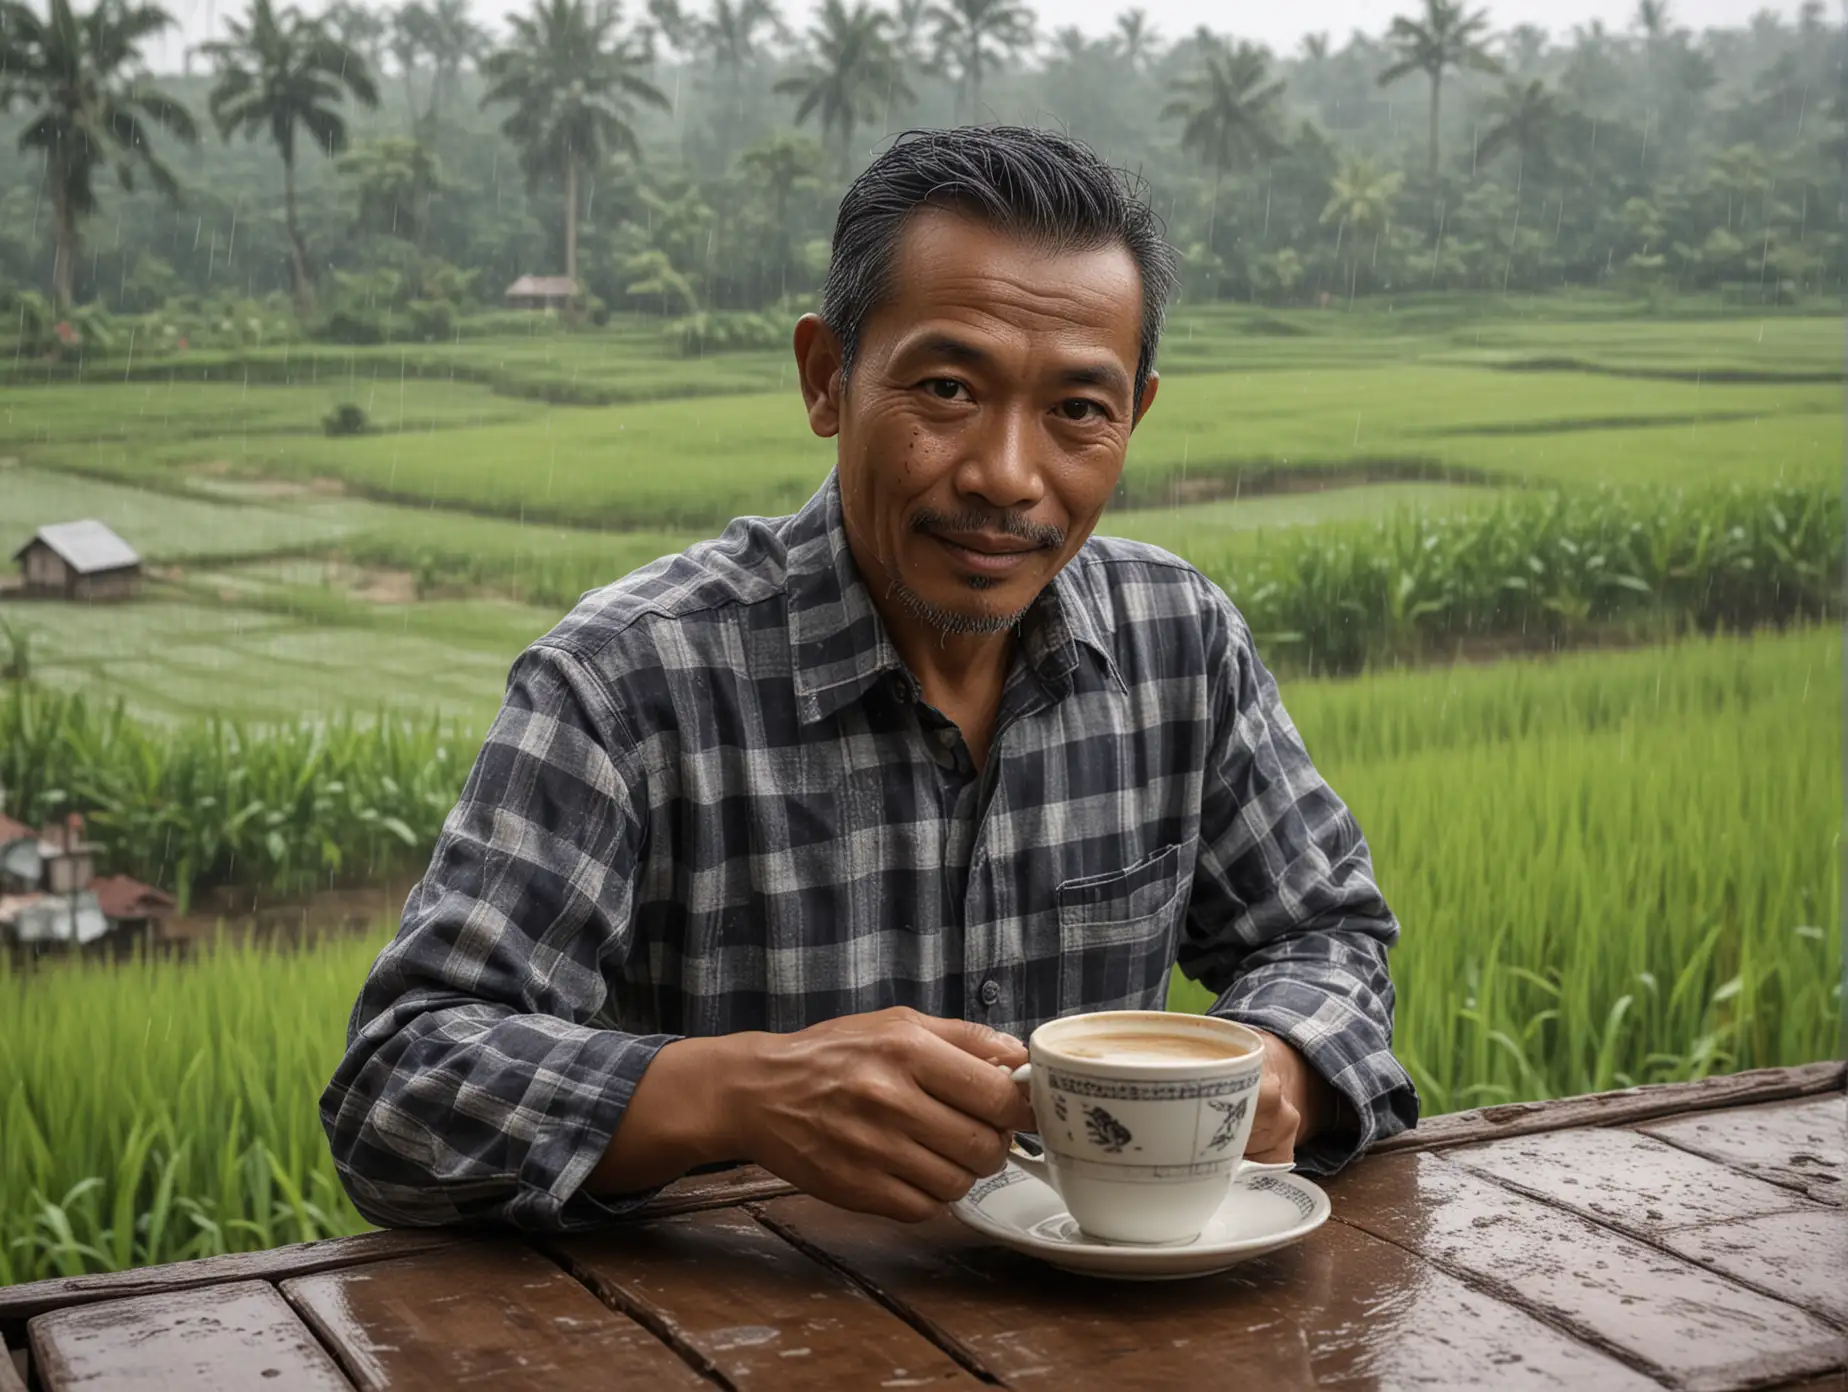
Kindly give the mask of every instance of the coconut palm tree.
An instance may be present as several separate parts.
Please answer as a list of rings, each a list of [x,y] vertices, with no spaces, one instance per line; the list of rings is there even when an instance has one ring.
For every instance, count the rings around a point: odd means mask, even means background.
[[[416,71],[423,56],[431,25],[429,13],[418,0],[409,0],[391,11],[387,26],[386,43],[391,56],[398,67],[404,85],[408,127],[415,132],[418,125],[420,106],[415,83]]]
[[[362,56],[371,72],[378,74],[382,68],[381,59],[391,26],[388,15],[351,0],[337,0],[324,11],[323,17],[330,33]]]
[[[107,166],[124,189],[132,190],[137,173],[145,173],[157,189],[177,200],[177,180],[155,153],[152,135],[158,127],[187,145],[197,141],[197,128],[187,109],[143,77],[141,46],[175,24],[164,8],[100,0],[88,13],[77,13],[68,0],[50,0],[46,16],[11,0],[0,4],[0,110],[15,101],[26,108],[26,122],[17,139],[20,152],[43,158],[54,240],[53,291],[59,309],[69,308],[73,300],[82,221],[96,210],[96,171]]]
[[[1200,67],[1174,84],[1178,94],[1162,109],[1161,118],[1184,121],[1180,144],[1208,164],[1214,172],[1213,204],[1215,211],[1223,178],[1230,169],[1247,167],[1281,152],[1284,143],[1278,132],[1283,82],[1272,80],[1265,52],[1245,42],[1232,49],[1217,41],[1203,49]]]
[[[809,31],[814,50],[800,69],[777,83],[775,91],[799,97],[795,118],[799,124],[816,114],[825,133],[837,133],[840,177],[847,177],[856,126],[878,120],[894,101],[911,101],[913,94],[904,79],[902,63],[889,36],[890,17],[861,0],[849,11],[843,0],[824,0]]]
[[[490,84],[482,105],[506,103],[514,108],[500,128],[520,149],[529,186],[535,188],[545,177],[561,177],[564,187],[565,275],[576,281],[579,190],[583,177],[618,151],[640,156],[632,120],[638,103],[669,110],[669,99],[643,76],[646,57],[632,37],[619,32],[619,14],[614,4],[571,0],[536,0],[530,13],[510,17],[513,35],[509,45],[487,57],[482,69]]]
[[[1562,115],[1558,102],[1542,81],[1536,79],[1525,83],[1510,81],[1486,102],[1483,111],[1489,123],[1477,146],[1477,160],[1486,163],[1507,148],[1516,151],[1522,169],[1543,174],[1552,168],[1554,143],[1561,129]]]
[[[1420,18],[1394,17],[1386,38],[1399,55],[1399,60],[1379,75],[1379,85],[1387,86],[1414,72],[1423,72],[1430,84],[1428,155],[1428,171],[1434,183],[1439,167],[1439,118],[1442,81],[1446,71],[1468,69],[1497,74],[1502,68],[1485,47],[1488,19],[1485,11],[1466,13],[1461,0],[1425,0]]]
[[[313,271],[298,220],[296,184],[297,132],[305,129],[313,145],[331,158],[347,146],[347,126],[339,108],[348,94],[370,108],[379,98],[362,56],[329,33],[319,18],[310,18],[291,6],[278,13],[270,0],[252,0],[246,17],[226,21],[228,38],[203,44],[200,51],[212,61],[219,74],[209,98],[209,109],[223,140],[241,132],[248,138],[268,137],[276,144],[284,165],[285,221],[290,244],[293,288],[299,312],[305,315],[313,311]]]
[[[487,31],[472,20],[466,0],[434,0],[424,11],[424,31],[420,36],[420,49],[432,62],[434,70],[429,101],[424,120],[434,128],[443,107],[454,103],[459,96],[461,72],[466,64],[478,60],[490,46],[491,38]]]
[[[959,121],[966,112],[980,113],[983,73],[990,67],[997,66],[1030,47],[1034,36],[1034,14],[1024,0],[938,0],[927,13],[934,28],[933,40],[938,63],[955,75],[957,84],[956,109]]]
[[[720,166],[728,164],[740,132],[747,126],[745,73],[750,66],[766,56],[770,42],[788,36],[780,14],[770,0],[714,0],[709,15],[698,21],[699,44],[710,57],[720,107],[719,118],[715,123],[719,137]]]
[[[1160,34],[1149,24],[1146,10],[1137,6],[1118,14],[1115,20],[1112,40],[1125,61],[1135,68],[1145,67],[1154,60],[1160,47]]]
[[[747,150],[739,158],[739,170],[753,186],[767,196],[776,237],[776,272],[780,289],[792,258],[791,205],[797,195],[820,192],[819,168],[824,153],[810,137],[779,131]]]
[[[1356,158],[1347,162],[1330,182],[1331,196],[1320,217],[1321,224],[1337,226],[1336,256],[1346,245],[1350,269],[1350,303],[1354,297],[1361,248],[1382,234],[1390,221],[1393,200],[1402,186],[1403,176],[1399,171],[1382,171],[1365,159]]]

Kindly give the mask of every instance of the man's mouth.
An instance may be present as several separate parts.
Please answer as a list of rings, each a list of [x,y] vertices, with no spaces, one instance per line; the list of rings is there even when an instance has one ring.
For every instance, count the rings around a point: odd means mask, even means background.
[[[943,546],[956,563],[984,574],[1006,574],[1019,567],[1028,556],[1043,548],[1032,543],[1006,534],[972,533],[950,534],[932,533],[933,539]]]

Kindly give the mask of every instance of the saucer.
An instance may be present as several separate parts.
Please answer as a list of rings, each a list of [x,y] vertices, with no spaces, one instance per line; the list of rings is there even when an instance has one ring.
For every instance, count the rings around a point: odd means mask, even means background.
[[[1191,1244],[1159,1246],[1097,1242],[1081,1232],[1057,1192],[1011,1162],[1006,1169],[981,1181],[950,1210],[967,1226],[1011,1248],[1080,1274],[1132,1280],[1163,1280],[1208,1275],[1295,1242],[1322,1225],[1330,1215],[1330,1202],[1320,1187],[1294,1173],[1259,1174],[1235,1183],[1200,1235]]]

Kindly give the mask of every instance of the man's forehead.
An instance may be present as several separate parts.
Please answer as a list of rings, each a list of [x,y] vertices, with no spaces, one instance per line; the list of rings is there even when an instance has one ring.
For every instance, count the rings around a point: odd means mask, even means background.
[[[889,317],[889,326],[901,332],[924,317],[970,311],[1015,320],[1037,321],[1036,327],[1094,331],[1083,336],[1114,345],[1134,359],[1139,347],[1142,308],[1140,276],[1128,248],[1119,242],[1073,249],[1027,233],[1016,234],[954,211],[934,208],[920,211],[906,222],[897,247],[884,305],[897,312]]]

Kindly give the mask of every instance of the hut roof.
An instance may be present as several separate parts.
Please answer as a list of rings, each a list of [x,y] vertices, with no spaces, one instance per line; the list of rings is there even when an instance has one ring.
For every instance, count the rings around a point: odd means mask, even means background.
[[[90,574],[126,568],[140,563],[140,557],[128,543],[102,522],[91,519],[40,527],[32,539],[13,554],[16,561],[37,542],[49,547],[79,574]]]

